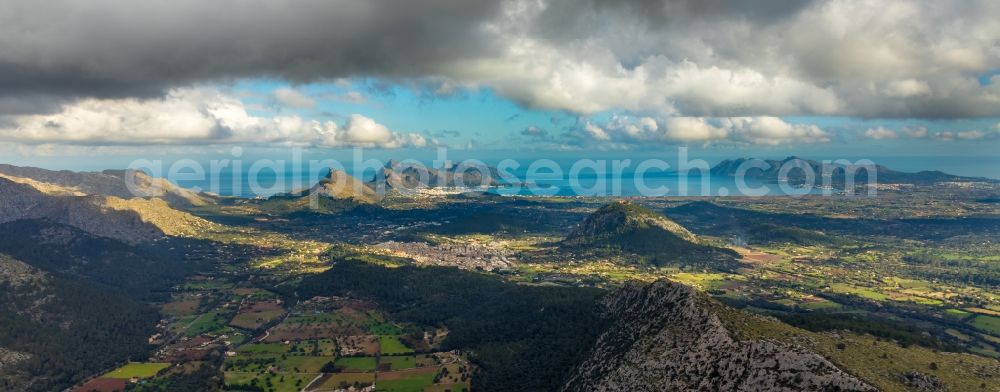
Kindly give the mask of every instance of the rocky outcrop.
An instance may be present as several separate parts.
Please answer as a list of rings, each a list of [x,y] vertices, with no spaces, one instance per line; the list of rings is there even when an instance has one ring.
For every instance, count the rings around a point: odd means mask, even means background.
[[[3,369],[5,367],[15,365],[19,363],[23,362],[31,358],[30,354],[20,352],[7,349],[0,347],[0,369]]]
[[[915,371],[905,373],[901,377],[902,383],[913,390],[921,392],[930,392],[939,391],[943,389],[940,381],[937,377],[919,372]]]
[[[14,288],[18,288],[22,286],[39,283],[45,279],[45,274],[27,264],[0,253],[0,284],[7,284]]]
[[[562,391],[834,391],[875,391],[873,387],[839,369],[823,357],[800,347],[770,340],[738,341],[712,311],[713,301],[682,285],[662,280],[646,286],[630,284],[607,296],[602,303],[604,316],[613,319],[611,327],[601,336],[587,359],[575,369]]]

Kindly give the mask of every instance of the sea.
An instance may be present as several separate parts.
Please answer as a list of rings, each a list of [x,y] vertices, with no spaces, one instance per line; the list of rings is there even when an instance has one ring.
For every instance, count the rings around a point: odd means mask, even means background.
[[[731,177],[714,176],[698,170],[692,170],[685,174],[675,170],[676,162],[666,161],[672,167],[662,170],[654,167],[644,171],[635,170],[640,160],[632,159],[631,166],[617,171],[612,165],[616,159],[605,159],[593,161],[574,170],[579,160],[563,159],[547,159],[548,164],[530,168],[535,159],[520,159],[518,167],[505,170],[512,178],[500,180],[505,185],[484,191],[505,195],[544,196],[617,196],[621,197],[660,196],[753,196],[778,195],[828,194],[837,192],[821,187],[797,187],[781,183],[772,183],[749,180],[739,183]],[[280,168],[268,167],[237,170],[224,169],[202,175],[181,174],[169,179],[181,186],[228,196],[251,197],[266,197],[307,187],[315,183],[327,173],[327,168],[321,166],[305,169],[286,166]],[[956,175],[1000,179],[1000,155],[987,157],[864,157],[875,163],[897,171],[914,172],[925,170],[937,170]],[[374,177],[375,169],[355,170],[348,161],[338,168],[366,181]],[[485,164],[493,166],[501,162],[482,159]],[[837,157],[855,162],[861,157]],[[720,161],[707,160],[710,166]]]

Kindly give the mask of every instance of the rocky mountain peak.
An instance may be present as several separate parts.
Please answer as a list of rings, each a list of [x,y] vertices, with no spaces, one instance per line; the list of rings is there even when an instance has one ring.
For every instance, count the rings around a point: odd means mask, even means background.
[[[371,187],[345,172],[346,171],[330,169],[326,176],[309,191],[315,192],[320,195],[336,199],[348,199],[364,203],[374,203],[378,198],[376,193]]]
[[[875,391],[873,387],[839,369],[823,357],[800,347],[770,340],[738,341],[714,312],[712,300],[683,285],[662,280],[648,285],[629,284],[604,298],[602,302],[602,316],[613,320],[610,327],[600,337],[585,361],[576,368],[562,390],[567,391],[653,391],[676,390],[751,391]]]

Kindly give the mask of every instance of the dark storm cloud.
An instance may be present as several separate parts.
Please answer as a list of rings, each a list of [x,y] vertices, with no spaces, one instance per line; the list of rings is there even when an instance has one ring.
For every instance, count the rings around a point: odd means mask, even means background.
[[[551,2],[537,25],[539,29],[547,31],[551,34],[569,37],[573,33],[581,33],[570,27],[577,27],[583,29],[594,29],[594,23],[617,17],[655,29],[678,24],[686,24],[710,21],[744,20],[753,23],[765,24],[791,16],[815,2],[815,0],[747,0],[743,1],[723,0],[677,0],[673,1],[653,0],[563,0]]]
[[[456,0],[412,1],[371,0],[365,1],[308,0],[292,2],[213,0],[155,2],[97,0],[93,1],[5,1],[0,16],[0,94],[8,96],[32,93],[59,96],[123,97],[160,95],[165,88],[199,82],[258,76],[275,76],[298,82],[357,75],[394,76],[425,76],[441,59],[456,59],[490,52],[494,43],[479,30],[483,21],[495,17],[500,3]]]
[[[320,0],[284,1],[190,0],[168,1],[62,0],[48,1],[2,0],[0,11],[0,114],[46,112],[79,98],[156,97],[173,88],[253,77],[275,77],[295,83],[356,76],[373,77],[373,84],[401,83],[430,92],[430,97],[460,93],[463,87],[485,86],[526,107],[586,114],[617,110],[659,116],[765,116],[812,115],[945,118],[1000,115],[1000,81],[978,79],[1000,68],[1000,2],[983,0],[958,3],[897,0],[814,0],[549,0],[545,1],[393,0]]]

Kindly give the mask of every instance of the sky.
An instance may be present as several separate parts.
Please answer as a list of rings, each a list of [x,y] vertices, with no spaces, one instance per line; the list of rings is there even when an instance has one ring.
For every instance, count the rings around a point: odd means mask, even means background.
[[[358,147],[381,157],[429,156],[442,146],[461,156],[583,157],[672,155],[680,146],[708,156],[821,157],[906,156],[947,157],[996,157],[1000,148],[1000,1],[609,0],[399,1],[387,0],[215,1],[0,0],[0,162],[56,168],[116,167],[133,158],[226,156],[236,145],[252,156],[278,156],[297,146],[312,156],[341,156]]]

